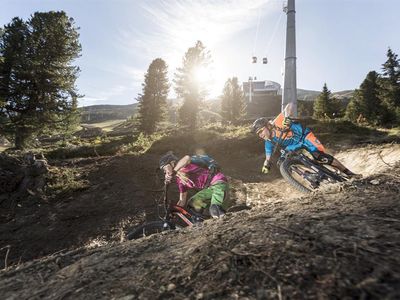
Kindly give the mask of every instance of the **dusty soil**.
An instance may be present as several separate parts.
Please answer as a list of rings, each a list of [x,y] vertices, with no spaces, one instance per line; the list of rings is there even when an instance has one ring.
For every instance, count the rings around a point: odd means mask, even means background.
[[[5,200],[2,206],[0,234],[1,248],[10,244],[7,264],[9,265],[33,259],[58,251],[66,250],[80,246],[97,245],[112,241],[119,241],[124,237],[124,227],[141,222],[145,219],[143,211],[153,212],[154,204],[151,191],[153,186],[154,169],[147,166],[153,163],[155,158],[128,156],[90,159],[84,159],[56,162],[52,162],[52,170],[57,169],[66,172],[72,165],[85,183],[86,188],[80,189],[71,193],[60,194],[54,199],[29,197],[22,199],[18,199],[18,205],[8,206]],[[3,259],[0,264],[4,267]],[[5,248],[1,255],[5,255]]]
[[[249,149],[247,141],[239,141],[232,153],[228,146],[215,145],[209,152],[215,156],[231,179],[232,199],[252,205],[252,210],[229,215],[222,220],[205,222],[203,226],[154,236],[137,241],[124,242],[124,233],[129,227],[154,217],[154,166],[164,149],[158,147],[141,156],[124,156],[51,162],[53,168],[78,168],[88,187],[53,199],[39,199],[29,202],[21,200],[12,212],[4,208],[0,232],[2,263],[8,267],[0,273],[0,294],[2,299],[99,299],[136,299],[179,298],[202,299],[229,298],[233,299],[338,298],[400,298],[400,232],[399,177],[400,145],[394,144],[361,146],[335,154],[351,168],[366,175],[362,180],[335,186],[306,197],[295,191],[275,172],[268,177],[260,175],[258,170],[263,158],[258,144]]]

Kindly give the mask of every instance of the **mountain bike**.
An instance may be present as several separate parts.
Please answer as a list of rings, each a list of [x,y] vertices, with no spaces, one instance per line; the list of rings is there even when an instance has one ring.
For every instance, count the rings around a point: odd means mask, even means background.
[[[169,201],[168,196],[168,190],[169,184],[165,184],[160,198],[156,199],[157,213],[159,220],[152,221],[146,222],[130,230],[126,236],[128,240],[140,238],[146,236],[157,233],[167,230],[172,230],[183,227],[192,226],[197,223],[204,221],[204,217],[200,214],[190,211],[182,207],[173,204]]]
[[[203,213],[199,213],[190,208],[185,208],[176,205],[171,202],[168,197],[168,190],[169,184],[165,184],[161,196],[156,199],[157,213],[159,220],[146,222],[129,230],[126,236],[128,240],[136,239],[153,234],[162,232],[167,230],[171,230],[193,226],[202,222],[210,217],[207,209]],[[236,205],[229,208],[226,212],[235,212],[251,208],[246,205]]]
[[[308,156],[302,152],[302,148],[296,151],[287,151],[282,146],[288,131],[282,131],[274,150],[274,154],[280,151],[280,155],[277,161],[277,166],[284,179],[295,188],[300,191],[305,193],[309,193],[319,188],[322,184],[343,182],[349,180],[347,176],[331,165],[325,165]]]

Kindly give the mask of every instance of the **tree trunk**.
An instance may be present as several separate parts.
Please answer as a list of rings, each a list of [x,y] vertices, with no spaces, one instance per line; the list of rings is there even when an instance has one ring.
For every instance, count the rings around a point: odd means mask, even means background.
[[[22,127],[18,127],[16,128],[15,137],[15,148],[20,150],[25,148],[27,145],[28,139],[30,136],[30,134],[26,128]]]

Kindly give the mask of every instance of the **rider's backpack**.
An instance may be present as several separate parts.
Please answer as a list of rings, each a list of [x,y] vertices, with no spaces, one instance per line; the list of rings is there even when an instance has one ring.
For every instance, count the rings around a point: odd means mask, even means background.
[[[219,171],[221,169],[219,165],[216,161],[216,160],[209,156],[205,154],[203,155],[195,155],[191,156],[191,163],[192,163],[206,169]]]
[[[219,164],[214,159],[207,155],[194,155],[192,156],[191,157],[191,163],[192,163],[198,166],[209,170],[209,173],[205,187],[207,187],[210,185],[211,181],[216,174],[221,171],[221,168]]]

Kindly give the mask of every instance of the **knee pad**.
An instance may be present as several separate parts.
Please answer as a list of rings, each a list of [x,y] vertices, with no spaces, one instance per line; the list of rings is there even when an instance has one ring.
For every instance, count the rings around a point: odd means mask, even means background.
[[[326,164],[331,165],[334,159],[335,158],[331,155],[323,152],[316,151],[316,152],[311,153],[314,158],[315,159],[319,162],[323,164]]]
[[[204,205],[202,200],[194,198],[192,198],[191,200],[190,198],[190,202],[189,200],[188,206],[192,208],[196,211],[198,212],[201,211]]]

